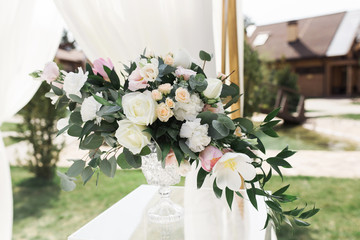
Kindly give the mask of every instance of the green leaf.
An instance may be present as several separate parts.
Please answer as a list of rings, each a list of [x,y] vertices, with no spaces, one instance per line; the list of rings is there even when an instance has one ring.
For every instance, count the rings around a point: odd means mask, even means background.
[[[93,85],[100,86],[102,86],[105,82],[105,81],[102,77],[95,75],[88,75],[88,77],[87,82]]]
[[[285,186],[273,193],[273,195],[278,196],[282,195],[285,191],[286,192],[287,189],[289,188],[290,184],[289,184]]]
[[[318,213],[318,212],[321,210],[314,207],[313,209],[307,211],[302,213],[299,217],[299,218],[306,219],[311,217]]]
[[[296,151],[294,151],[288,150],[288,147],[285,147],[280,153],[275,156],[281,158],[286,158],[290,157],[296,153]]]
[[[106,159],[103,159],[100,163],[99,168],[100,166],[100,169],[106,176],[111,177],[112,177],[111,174],[111,166],[110,162]]]
[[[70,123],[78,125],[82,125],[83,121],[82,120],[81,115],[79,111],[74,111],[76,112],[72,112],[69,119],[69,123]]]
[[[105,99],[94,94],[92,95],[96,101],[105,106],[113,106],[115,105],[111,103],[106,100]]]
[[[310,224],[304,221],[294,218],[294,221],[296,225],[301,226],[310,226]]]
[[[275,138],[279,137],[278,134],[272,129],[270,128],[266,128],[261,130],[267,135],[271,137]]]
[[[127,162],[125,158],[125,154],[123,153],[122,153],[117,157],[117,163],[121,169],[130,169],[132,168]]]
[[[251,189],[247,189],[246,191],[250,201],[255,208],[256,209],[258,209],[256,196],[255,192],[255,188],[249,188]]]
[[[126,160],[128,164],[134,168],[140,168],[141,166],[141,157],[133,154],[131,151],[124,147],[123,152]]]
[[[207,82],[204,75],[202,74],[198,74],[194,76],[191,76],[188,82],[189,82],[190,87],[194,90],[198,91],[199,92],[203,92],[206,88],[208,83]]]
[[[268,122],[262,125],[261,127],[264,127],[271,128],[277,125],[281,120],[275,120]]]
[[[117,160],[115,156],[113,156],[107,161],[109,161],[111,165],[111,169],[110,176],[112,178],[114,177],[117,169]]]
[[[199,190],[202,186],[206,177],[206,176],[210,173],[206,171],[202,168],[200,168],[197,175],[197,187]]]
[[[225,191],[225,193],[227,202],[230,209],[232,209],[232,204],[234,196],[234,192],[228,188],[226,186]]]
[[[271,157],[266,160],[270,165],[280,166],[286,168],[292,168],[292,166],[285,160],[281,158],[277,157]]]
[[[93,157],[89,163],[87,164],[93,168],[96,168],[97,167],[99,162],[100,162],[100,158],[98,155],[97,157]]]
[[[120,80],[114,68],[111,71],[109,78],[110,78],[111,83],[116,90],[118,90],[120,87]]]
[[[78,96],[74,94],[69,94],[69,97],[71,101],[78,103],[82,103],[83,101],[83,99]]]
[[[267,216],[266,221],[262,230],[266,229],[271,218],[271,215],[267,214]]]
[[[101,135],[94,134],[92,134],[88,136],[82,141],[81,142],[79,147],[81,148],[79,149],[94,149],[98,148],[102,145],[103,141],[103,137],[99,136]]]
[[[230,96],[234,96],[238,94],[238,90],[232,85],[223,84],[222,93],[221,91],[220,97],[223,98]]]
[[[208,53],[202,50],[199,52],[199,56],[201,60],[206,61],[211,61],[211,55]]]
[[[57,174],[60,178],[60,186],[62,190],[67,191],[71,191],[75,189],[76,185],[74,181],[75,179],[64,174],[58,171],[57,170]]]
[[[90,180],[94,173],[94,171],[93,171],[91,166],[88,166],[84,168],[81,174],[81,177],[84,185]]]
[[[86,63],[86,71],[89,72],[89,75],[94,75],[91,65],[88,63]]]
[[[221,123],[227,128],[231,130],[235,130],[235,128],[236,128],[234,123],[228,116],[221,114],[220,114],[217,120],[218,121]]]
[[[59,131],[56,136],[56,137],[60,135],[70,128],[71,125],[68,125],[66,126],[60,130]]]
[[[176,157],[178,164],[180,165],[181,162],[184,158],[184,154],[181,150],[179,146],[175,145],[173,145],[172,148]]]
[[[223,137],[224,137],[228,136],[230,131],[229,130],[226,126],[217,120],[213,120],[212,123],[213,128]]]
[[[253,123],[249,119],[243,118],[238,118],[233,120],[235,121],[233,122],[237,122],[239,125],[242,131],[246,133],[250,133],[253,132],[254,127]]]
[[[171,147],[169,142],[164,142],[163,144],[162,142],[162,148],[161,146],[162,153],[162,157],[161,159],[163,162],[170,151],[170,149]]]
[[[66,173],[67,176],[71,177],[75,177],[82,173],[83,170],[85,166],[86,162],[82,160],[75,160]]]
[[[90,120],[92,121],[87,121],[84,125],[81,132],[80,136],[81,138],[86,135],[88,135],[91,131],[95,124],[94,125],[94,121]]]
[[[179,146],[183,152],[187,154],[193,159],[197,159],[199,157],[196,154],[192,152],[185,142],[184,138],[183,140],[182,138],[179,142]]]
[[[227,109],[228,108],[239,100],[240,96],[241,95],[236,95],[238,96],[234,96],[229,102],[228,101],[224,107],[224,109]]]
[[[264,122],[269,122],[277,115],[281,108],[280,107],[273,110],[273,111],[268,114],[264,120]]]
[[[82,130],[82,128],[78,125],[71,125],[68,130],[69,131],[67,131],[70,136],[76,137],[80,137]]]
[[[216,183],[216,178],[213,183],[213,190],[217,198],[221,198],[222,194],[223,191],[218,187]]]
[[[264,202],[273,210],[277,212],[282,212],[282,210],[279,203],[272,201],[269,200]]]
[[[57,87],[52,84],[51,83],[51,88],[56,95],[61,96],[63,95],[63,90]]]
[[[117,146],[117,142],[115,138],[109,135],[101,135],[103,136],[105,141],[107,145],[111,147],[115,147]]]
[[[150,148],[147,146],[145,146],[141,151],[139,154],[139,155],[144,156],[150,154],[151,152]]]

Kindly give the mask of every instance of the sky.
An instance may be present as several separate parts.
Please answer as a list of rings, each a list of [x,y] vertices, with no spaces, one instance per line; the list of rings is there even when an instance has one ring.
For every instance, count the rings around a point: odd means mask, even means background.
[[[243,0],[243,9],[245,16],[247,16],[257,25],[262,25],[291,20],[334,13],[343,11],[356,10],[360,10],[360,0]]]

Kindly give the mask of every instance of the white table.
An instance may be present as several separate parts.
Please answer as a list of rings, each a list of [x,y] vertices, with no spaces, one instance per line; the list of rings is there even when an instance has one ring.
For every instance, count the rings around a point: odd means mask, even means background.
[[[194,232],[194,228],[191,229],[186,227],[189,223],[188,219],[189,210],[185,216],[185,229],[184,222],[166,226],[147,222],[146,214],[147,209],[156,202],[158,198],[157,194],[158,186],[142,185],[136,189],[95,218],[67,238],[70,240],[125,240],[129,239],[133,240],[152,239],[169,239],[173,240],[182,239],[199,239],[191,236]],[[276,240],[276,237],[271,227],[261,232],[256,217],[251,217],[246,224],[246,229],[257,229],[264,240]],[[171,197],[173,201],[181,205],[184,204],[184,187],[172,187],[172,192]],[[214,228],[207,226],[205,222],[206,230],[209,234],[212,231],[219,231]],[[246,239],[254,239],[259,240],[258,233],[252,235],[258,237],[246,237]],[[254,210],[255,212],[250,214],[265,214]],[[199,231],[204,230],[204,228],[199,228]],[[218,218],[225,216],[215,216]]]

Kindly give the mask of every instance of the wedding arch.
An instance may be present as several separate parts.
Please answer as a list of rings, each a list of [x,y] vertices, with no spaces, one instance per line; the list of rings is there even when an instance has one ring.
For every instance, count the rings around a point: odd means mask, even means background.
[[[34,95],[40,83],[32,80],[28,75],[33,69],[41,69],[45,63],[52,60],[55,55],[65,23],[90,61],[100,57],[110,57],[119,69],[121,64],[135,58],[145,47],[159,53],[163,53],[181,48],[186,49],[195,59],[200,49],[215,54],[215,61],[209,63],[205,71],[212,75],[236,67],[237,71],[234,78],[242,91],[242,63],[243,21],[241,7],[241,0],[196,0],[166,0],[138,0],[134,1],[116,0],[75,0],[29,0],[25,1],[17,0],[8,1],[0,0],[0,31],[5,35],[0,40],[0,67],[1,71],[0,84],[0,125],[19,111]],[[0,131],[0,239],[11,239],[13,211],[10,171],[9,164],[5,155],[5,150]]]

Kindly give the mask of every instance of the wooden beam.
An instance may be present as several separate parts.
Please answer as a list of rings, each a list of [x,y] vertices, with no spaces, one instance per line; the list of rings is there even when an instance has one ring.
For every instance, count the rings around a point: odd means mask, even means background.
[[[352,94],[352,88],[353,74],[353,70],[351,65],[348,65],[346,71],[346,96],[351,96]]]
[[[239,86],[240,86],[240,82],[239,75],[240,71],[239,67],[238,44],[237,22],[236,9],[236,0],[228,0],[228,32],[229,54],[229,66],[231,70],[235,70],[235,74],[230,75],[230,81],[234,83]],[[231,110],[235,110],[239,109],[240,110],[232,114],[232,118],[237,118],[241,116],[242,116],[240,101],[238,101],[232,105]]]
[[[228,0],[223,0],[222,19],[222,35],[221,58],[221,71],[224,75],[226,71],[226,50],[227,32],[227,26],[228,18],[227,20],[228,15],[227,12],[228,14],[227,8],[228,10]]]

